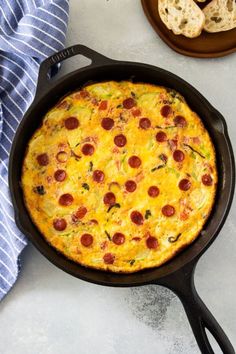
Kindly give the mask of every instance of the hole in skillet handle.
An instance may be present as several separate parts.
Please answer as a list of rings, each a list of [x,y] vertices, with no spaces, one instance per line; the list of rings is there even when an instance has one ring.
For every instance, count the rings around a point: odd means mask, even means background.
[[[182,303],[195,337],[202,354],[215,354],[213,349],[207,336],[207,331],[209,331],[221,349],[223,354],[235,354],[235,351],[230,341],[214,317],[200,298],[196,290],[194,282],[194,272],[199,256],[198,256],[186,265],[173,273],[157,281],[156,283],[164,286],[170,289],[178,296]]]
[[[42,62],[40,66],[38,79],[35,97],[35,100],[39,99],[42,96],[49,91],[52,85],[51,79],[58,71],[61,62],[71,57],[78,55],[82,55],[87,58],[91,60],[91,64],[86,66],[89,67],[100,65],[105,65],[103,64],[114,62],[114,60],[110,59],[95,51],[83,45],[78,44],[70,47],[66,48],[59,52],[54,54]]]
[[[57,63],[59,64],[55,64],[50,68],[48,73],[47,74],[48,79],[50,79],[54,77],[59,71],[61,67],[61,63]]]

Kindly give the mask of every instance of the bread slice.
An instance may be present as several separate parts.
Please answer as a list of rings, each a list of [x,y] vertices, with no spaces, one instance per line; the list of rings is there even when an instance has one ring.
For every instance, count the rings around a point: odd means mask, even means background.
[[[158,0],[158,9],[161,19],[165,25],[177,35],[181,34],[187,37],[192,38],[196,37],[200,35],[204,25],[205,17],[202,11],[198,6],[193,0]]]
[[[212,0],[203,10],[206,19],[205,22],[204,29],[208,32],[215,32],[226,31],[232,29],[236,27],[236,4],[235,0]]]

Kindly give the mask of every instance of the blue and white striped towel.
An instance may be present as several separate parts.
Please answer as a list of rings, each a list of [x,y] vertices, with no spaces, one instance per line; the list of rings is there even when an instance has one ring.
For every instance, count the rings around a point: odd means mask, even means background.
[[[68,0],[0,0],[0,187],[0,300],[6,295],[16,280],[19,270],[18,257],[21,252],[27,243],[25,237],[20,233],[15,224],[13,209],[9,194],[8,181],[8,160],[11,143],[18,125],[25,112],[34,98],[39,66],[40,62],[57,51],[64,47],[65,37],[67,27],[69,7]]]

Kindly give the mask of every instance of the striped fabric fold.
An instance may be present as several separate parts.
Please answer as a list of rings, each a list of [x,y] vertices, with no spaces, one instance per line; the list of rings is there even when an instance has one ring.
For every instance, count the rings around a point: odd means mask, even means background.
[[[15,224],[13,207],[9,193],[8,182],[8,162],[11,145],[17,127],[27,109],[33,100],[36,87],[39,65],[46,58],[64,47],[66,33],[68,20],[69,6],[68,0],[0,0],[0,187],[0,300],[6,295],[15,282],[19,271],[19,263],[18,259],[21,252],[27,244],[25,237],[17,228]]]

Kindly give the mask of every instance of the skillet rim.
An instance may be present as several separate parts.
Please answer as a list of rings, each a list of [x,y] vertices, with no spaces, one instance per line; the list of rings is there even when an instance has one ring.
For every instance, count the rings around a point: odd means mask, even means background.
[[[46,92],[38,97],[36,96],[30,107],[23,117],[21,122],[17,129],[12,145],[9,162],[9,185],[13,203],[15,214],[16,223],[18,227],[28,238],[41,253],[56,266],[70,274],[83,280],[98,284],[112,286],[133,286],[142,285],[155,282],[168,276],[180,269],[189,263],[196,262],[216,238],[220,231],[228,215],[233,198],[235,183],[235,168],[233,151],[227,131],[227,126],[224,118],[209,102],[204,96],[191,85],[178,76],[164,69],[155,66],[142,63],[123,61],[116,61],[107,58],[108,63],[102,64],[92,64],[81,69],[76,70],[71,73],[64,76],[50,85]],[[192,94],[202,101],[206,108],[212,116],[217,117],[219,125],[217,129],[212,125],[213,130],[218,130],[224,139],[229,164],[231,171],[227,170],[227,181],[228,192],[224,201],[224,210],[220,215],[217,220],[214,216],[216,207],[214,207],[203,230],[207,227],[210,222],[215,221],[215,229],[210,236],[204,237],[200,234],[196,240],[178,255],[168,262],[157,268],[152,268],[134,273],[129,274],[121,273],[112,273],[84,267],[68,259],[53,248],[46,242],[31,220],[27,212],[27,219],[24,213],[19,212],[22,208],[15,195],[14,168],[14,158],[17,153],[17,148],[25,122],[29,120],[36,107],[41,103],[44,98],[58,88],[61,84],[74,78],[83,72],[88,72],[89,77],[89,70],[97,70],[116,66],[131,66],[141,69],[154,70],[156,74],[163,74],[171,78],[190,90]],[[36,239],[27,228],[27,224],[29,220],[38,235]],[[197,251],[191,257],[186,256],[195,247]],[[181,262],[180,258],[183,258],[184,253],[187,259]],[[164,269],[164,273],[158,276],[157,274]],[[216,157],[219,155],[216,150]],[[219,191],[217,186],[217,195]]]

